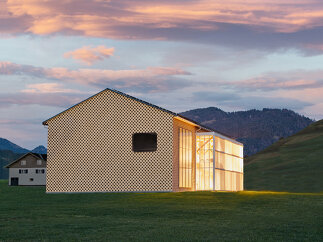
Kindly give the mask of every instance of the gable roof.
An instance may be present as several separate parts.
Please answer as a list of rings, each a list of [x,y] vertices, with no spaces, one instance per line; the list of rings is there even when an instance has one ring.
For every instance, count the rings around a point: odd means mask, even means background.
[[[230,136],[218,131],[201,124],[186,117],[174,112],[168,110],[140,99],[127,94],[120,91],[114,89],[106,88],[100,92],[91,96],[88,98],[74,105],[67,109],[48,119],[42,122],[43,125],[48,125],[48,121],[68,111],[81,104],[98,95],[106,91],[110,91],[131,99],[141,103],[152,107],[158,109],[162,111],[170,114],[176,117],[179,117],[188,121],[204,129],[212,132],[216,132],[224,136],[226,136],[232,138]]]
[[[40,159],[46,162],[47,160],[47,154],[41,154],[30,152],[28,152],[12,162],[5,166],[5,168],[9,168],[14,164],[22,159],[28,155],[31,155],[38,159]]]
[[[93,95],[86,99],[78,103],[50,118],[42,122],[43,125],[47,125],[47,122],[56,117],[66,112],[83,103],[100,94],[106,91],[110,91],[121,95],[125,97],[129,98],[144,104],[160,110],[168,113],[174,116],[177,116],[177,114],[173,112],[166,109],[162,108],[158,106],[145,101],[132,96],[122,92],[114,89],[106,88],[98,93]]]

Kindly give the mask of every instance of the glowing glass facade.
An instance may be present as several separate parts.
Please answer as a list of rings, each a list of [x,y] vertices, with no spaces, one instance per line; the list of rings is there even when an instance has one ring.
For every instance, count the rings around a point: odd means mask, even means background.
[[[232,140],[213,132],[207,133],[197,133],[196,140],[197,147],[196,148],[196,190],[223,190],[236,191],[243,190],[243,145],[236,141]]]
[[[192,141],[193,139],[192,132],[188,130],[181,128],[179,130],[179,187],[184,188],[191,188],[192,186],[192,169],[193,165],[192,154]]]
[[[179,130],[179,187],[191,188],[192,186],[192,170],[193,166],[192,153],[193,152],[192,145],[193,139],[192,132],[188,130],[181,128]]]

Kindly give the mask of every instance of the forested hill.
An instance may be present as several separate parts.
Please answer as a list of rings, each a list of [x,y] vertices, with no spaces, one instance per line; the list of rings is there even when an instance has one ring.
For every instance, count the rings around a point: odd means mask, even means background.
[[[181,115],[196,121],[204,125],[234,137],[245,145],[245,155],[252,155],[262,150],[275,142],[281,138],[290,136],[303,129],[313,122],[313,120],[298,114],[293,111],[285,109],[271,109],[265,108],[261,110],[254,110],[231,112],[226,112],[218,108],[212,107],[206,108],[196,109],[181,113]]]

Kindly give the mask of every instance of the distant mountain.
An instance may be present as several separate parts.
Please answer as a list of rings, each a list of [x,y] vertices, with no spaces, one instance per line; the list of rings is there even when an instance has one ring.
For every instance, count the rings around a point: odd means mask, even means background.
[[[9,150],[15,153],[25,153],[30,151],[28,150],[23,148],[13,143],[6,139],[2,138],[0,138],[0,150]]]
[[[285,109],[271,109],[265,108],[261,110],[255,110],[231,112],[226,112],[218,108],[212,107],[206,108],[196,109],[181,113],[181,115],[198,122],[204,125],[224,133],[233,137],[244,144],[244,154],[249,156],[258,152],[264,149],[281,138],[292,135],[306,127],[314,121],[298,114],[293,111]]]
[[[312,124],[296,134],[278,141],[264,150],[252,156],[248,157],[245,161],[245,170],[244,174],[245,180],[245,190],[264,190],[279,191],[302,192],[323,192],[323,119]]]
[[[33,153],[43,154],[47,154],[47,149],[43,146],[41,145],[37,147],[32,150]]]

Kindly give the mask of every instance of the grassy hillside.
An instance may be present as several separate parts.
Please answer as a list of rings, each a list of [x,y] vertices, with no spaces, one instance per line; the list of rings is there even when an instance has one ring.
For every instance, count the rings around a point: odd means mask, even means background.
[[[45,187],[8,187],[6,181],[0,181],[0,240],[21,241],[81,241],[198,241],[221,241],[226,240],[240,241],[251,240],[286,241],[290,240],[309,241],[320,241],[323,237],[323,194],[308,194],[245,192],[232,193],[220,192],[151,193],[104,193],[70,194],[45,194]]]
[[[312,124],[303,130],[296,134],[287,138],[280,140],[263,151],[246,159],[245,162],[245,188],[249,190],[264,190],[281,191],[304,192],[318,192],[323,191],[323,120],[321,120]]]

